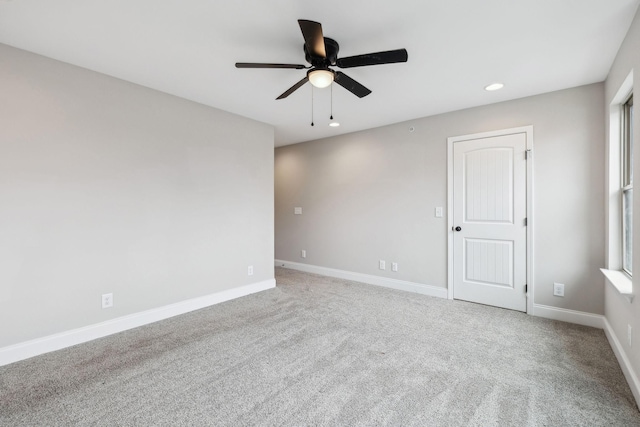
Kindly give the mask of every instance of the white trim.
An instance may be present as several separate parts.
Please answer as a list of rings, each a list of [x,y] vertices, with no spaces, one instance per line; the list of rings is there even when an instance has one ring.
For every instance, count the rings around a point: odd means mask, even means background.
[[[54,351],[141,326],[196,310],[276,287],[275,278],[264,281],[222,291],[212,294],[121,317],[102,322],[5,347],[0,349],[0,366],[2,366],[49,352]]]
[[[624,272],[616,270],[611,270],[600,268],[601,272],[603,273],[607,280],[606,281],[621,295],[631,304],[634,298],[632,279]]]
[[[604,331],[607,338],[620,366],[634,396],[637,405],[640,407],[640,382],[624,350],[611,326],[606,318],[603,318]]]
[[[274,265],[280,267],[337,278],[379,286],[421,294],[441,298],[447,298],[447,288],[389,278],[365,274],[300,263],[281,260],[275,260]]]
[[[453,300],[453,261],[454,257],[453,252],[453,234],[452,229],[454,222],[454,214],[453,210],[454,200],[453,196],[454,180],[454,168],[453,145],[454,141],[451,137],[447,139],[447,157],[448,161],[447,166],[447,219],[447,281],[448,299]]]
[[[539,317],[587,326],[602,329],[604,328],[604,316],[590,313],[543,305],[538,304],[534,304],[533,309],[533,315]]]
[[[534,201],[534,178],[533,171],[534,167],[533,144],[533,125],[514,128],[452,137],[447,138],[448,149],[447,192],[448,219],[447,228],[448,237],[447,266],[447,286],[448,290],[447,297],[453,300],[453,234],[451,230],[454,225],[453,198],[453,144],[457,142],[523,133],[526,133],[526,147],[528,154],[526,177],[527,193],[526,197],[527,233],[526,278],[528,287],[527,300],[527,313],[532,314],[534,310],[534,238],[534,215],[533,211]]]

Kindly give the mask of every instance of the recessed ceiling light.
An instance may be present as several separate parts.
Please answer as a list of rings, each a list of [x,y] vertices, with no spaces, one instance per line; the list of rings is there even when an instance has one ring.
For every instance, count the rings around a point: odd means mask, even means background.
[[[495,91],[503,88],[504,86],[504,84],[500,83],[494,83],[485,87],[484,89],[488,91]]]
[[[339,127],[340,125],[340,123],[338,122],[331,122],[330,121],[329,126],[334,127]]]

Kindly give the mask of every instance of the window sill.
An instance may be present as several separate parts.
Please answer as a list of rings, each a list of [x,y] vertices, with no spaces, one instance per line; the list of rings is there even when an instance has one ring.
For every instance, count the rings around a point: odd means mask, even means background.
[[[632,282],[631,278],[621,271],[604,269],[600,268],[602,272],[607,279],[607,280],[617,291],[631,303],[634,297],[633,293],[633,289]]]

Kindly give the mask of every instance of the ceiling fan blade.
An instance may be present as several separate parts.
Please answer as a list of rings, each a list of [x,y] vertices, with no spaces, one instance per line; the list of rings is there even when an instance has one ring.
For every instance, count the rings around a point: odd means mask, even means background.
[[[243,63],[239,62],[235,64],[236,68],[262,68],[285,69],[302,69],[307,68],[303,65],[295,64],[282,64],[260,63]]]
[[[305,84],[308,80],[308,77],[305,76],[304,78],[295,84],[290,88],[278,97],[277,100],[286,98],[299,88]]]
[[[365,66],[382,64],[393,63],[406,62],[408,58],[408,54],[406,49],[399,49],[397,50],[385,51],[354,56],[338,59],[336,65],[341,68],[347,68]]]
[[[313,56],[321,58],[326,58],[326,54],[324,38],[321,24],[317,22],[299,19],[298,22],[302,32],[308,52]]]
[[[372,90],[370,90],[340,71],[336,71],[334,81],[352,93],[360,98],[362,98],[370,94]]]

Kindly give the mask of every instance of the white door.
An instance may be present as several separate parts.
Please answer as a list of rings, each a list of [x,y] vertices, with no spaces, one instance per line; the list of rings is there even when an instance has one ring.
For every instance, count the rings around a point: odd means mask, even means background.
[[[453,298],[521,311],[527,311],[526,286],[527,234],[526,230],[527,178],[527,132],[457,141],[453,143],[453,224],[451,232],[453,236]]]

